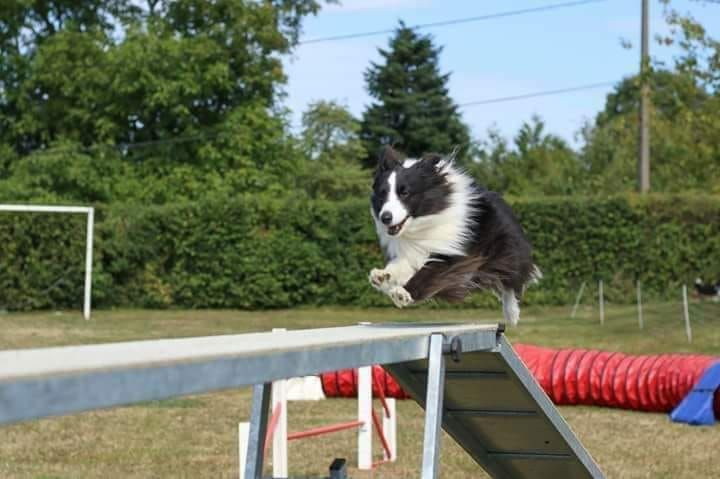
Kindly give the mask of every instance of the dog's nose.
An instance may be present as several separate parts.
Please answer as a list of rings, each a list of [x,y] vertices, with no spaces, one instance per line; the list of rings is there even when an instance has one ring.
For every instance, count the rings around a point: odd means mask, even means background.
[[[388,225],[391,223],[392,219],[392,215],[391,213],[386,211],[387,212],[382,213],[380,218],[383,224]]]

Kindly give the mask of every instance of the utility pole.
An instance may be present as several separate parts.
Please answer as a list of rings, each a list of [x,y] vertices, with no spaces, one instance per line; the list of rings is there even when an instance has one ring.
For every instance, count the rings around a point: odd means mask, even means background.
[[[641,56],[640,78],[641,82],[640,115],[639,149],[638,170],[638,188],[641,193],[647,193],[650,188],[650,119],[649,115],[650,103],[649,65],[650,61],[649,56],[649,9],[648,0],[642,0]]]

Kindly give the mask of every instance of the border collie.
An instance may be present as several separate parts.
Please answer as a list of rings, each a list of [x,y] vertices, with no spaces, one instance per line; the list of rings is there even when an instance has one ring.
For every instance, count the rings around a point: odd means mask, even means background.
[[[375,174],[371,202],[371,212],[387,263],[383,269],[373,269],[368,276],[372,286],[390,297],[395,305],[401,308],[434,297],[454,302],[462,301],[473,289],[491,289],[502,302],[504,319],[513,325],[517,324],[520,312],[518,302],[528,284],[541,278],[540,270],[533,263],[530,244],[509,206],[497,193],[482,188],[453,164],[453,157],[428,153],[417,159],[402,159],[394,149],[386,146],[380,153]]]

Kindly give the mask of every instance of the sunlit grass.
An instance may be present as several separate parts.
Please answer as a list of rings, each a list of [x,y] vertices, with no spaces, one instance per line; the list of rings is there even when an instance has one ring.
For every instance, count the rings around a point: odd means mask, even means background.
[[[193,478],[237,477],[237,422],[247,419],[250,405],[248,388],[241,390],[143,403],[127,407],[31,422],[0,428],[0,478],[31,478],[35,479],[184,477]],[[324,308],[254,312],[222,311],[160,311],[126,310],[95,312],[92,320],[86,323],[78,312],[0,315],[0,349],[264,331],[275,327],[306,328],[353,324],[363,321],[494,321],[499,317],[499,310],[341,309]],[[720,465],[713,457],[720,448],[720,427],[696,428],[671,423],[666,415],[583,407],[565,407],[560,410],[609,478],[675,478],[720,477]],[[511,341],[549,346],[611,349],[633,353],[688,352],[720,354],[720,305],[707,303],[690,305],[694,343],[688,344],[679,303],[647,304],[644,330],[639,330],[635,307],[607,305],[604,325],[600,326],[598,313],[594,307],[581,308],[576,319],[569,319],[569,308],[530,308],[523,311],[521,326],[507,331]],[[290,443],[290,467],[292,475],[322,477],[334,457],[345,457],[353,468],[357,461],[355,431]],[[351,476],[360,479],[372,477],[414,478],[419,476],[423,420],[422,412],[412,401],[399,403],[399,461],[383,466],[372,475],[351,469]],[[357,413],[355,400],[329,400],[321,402],[291,402],[289,430],[293,431],[354,418]],[[444,437],[442,477],[476,478],[485,477],[468,457],[448,436]]]

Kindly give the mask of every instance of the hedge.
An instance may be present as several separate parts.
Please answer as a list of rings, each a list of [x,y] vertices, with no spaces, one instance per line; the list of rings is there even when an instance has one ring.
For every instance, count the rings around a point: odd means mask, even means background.
[[[301,195],[279,198],[260,195],[165,206],[118,206],[97,208],[93,295],[95,307],[115,306],[258,309],[316,305],[388,306],[388,301],[369,287],[366,279],[369,269],[383,264],[365,198],[335,202],[312,200]],[[569,304],[582,281],[604,280],[607,299],[612,302],[632,302],[635,280],[642,280],[646,297],[663,297],[683,283],[690,283],[696,276],[720,278],[720,197],[625,196],[609,198],[516,199],[511,202],[534,246],[537,263],[545,273],[542,283],[529,289],[524,302],[535,304]],[[84,243],[84,217],[31,214],[0,213],[0,309],[80,308],[82,298]],[[466,305],[477,306],[496,304],[492,295],[475,295]]]

